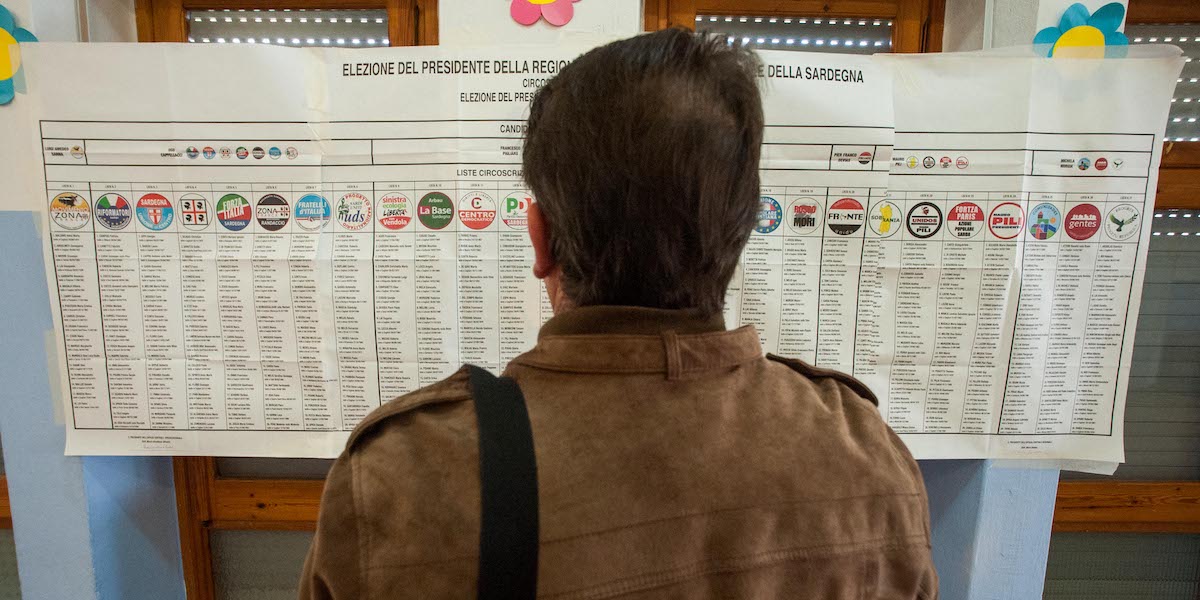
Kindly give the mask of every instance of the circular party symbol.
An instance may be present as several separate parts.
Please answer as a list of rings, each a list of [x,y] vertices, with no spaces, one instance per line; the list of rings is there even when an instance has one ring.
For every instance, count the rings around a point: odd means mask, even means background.
[[[380,224],[388,230],[400,230],[406,227],[412,220],[413,210],[411,200],[405,195],[399,192],[391,192],[382,196],[378,201],[377,206]]]
[[[338,201],[336,215],[337,222],[345,229],[351,231],[358,231],[364,229],[371,220],[372,208],[370,200],[362,194],[357,192],[350,192],[343,195]]]
[[[1097,170],[1102,171],[1107,170],[1109,163],[1107,159],[1102,156],[1095,161],[1094,165]]]
[[[963,156],[957,157],[956,164],[957,168],[964,169],[968,168],[970,163],[967,157]]]
[[[294,211],[295,223],[302,229],[308,231],[316,231],[322,229],[328,222],[331,216],[331,208],[329,202],[322,196],[318,194],[307,194],[296,200]]]
[[[865,211],[863,206],[858,200],[851,198],[841,198],[831,204],[827,213],[826,222],[830,230],[835,234],[845,236],[853,235],[861,229],[865,219]]]
[[[238,147],[236,151],[236,156],[240,159],[244,159],[248,158],[249,154],[249,150],[244,147]]]
[[[970,239],[984,229],[984,212],[982,208],[973,202],[962,202],[951,208],[947,217],[948,225],[948,230],[952,236],[958,239]]]
[[[892,236],[899,230],[902,219],[902,212],[897,205],[890,201],[885,200],[878,203],[872,207],[869,217],[869,224],[871,231],[881,238],[887,238]]]
[[[216,158],[216,150],[211,147],[205,147],[203,150],[203,154],[204,158],[210,160]]]
[[[528,228],[528,211],[533,202],[532,196],[527,191],[519,190],[506,194],[503,200],[501,210],[501,217],[503,222],[509,227],[513,229],[524,230]]]
[[[923,159],[923,166],[927,169],[931,169],[935,167],[937,163],[936,159],[932,156],[928,156]]]
[[[769,234],[776,230],[782,221],[782,209],[778,201],[771,197],[763,196],[760,199],[760,204],[756,216],[756,224],[754,230],[761,234]]]
[[[252,151],[253,157],[257,160],[264,158],[267,152],[261,147],[255,147]]]
[[[198,194],[192,193],[188,193],[179,198],[180,213],[183,225],[190,230],[201,230],[206,229],[210,221],[208,199]]]
[[[169,200],[163,195],[156,193],[147,193],[138,200],[136,207],[137,218],[140,224],[151,231],[161,231],[169,227],[173,219],[173,208]]]
[[[453,220],[454,210],[452,201],[446,194],[439,192],[431,192],[424,195],[418,203],[417,214],[420,221],[427,228],[437,230],[447,227]]]
[[[290,160],[294,160],[299,156],[299,152],[297,148],[289,146],[286,150],[286,157]]]
[[[268,152],[271,159],[276,160],[282,157],[282,152],[280,148],[276,147],[271,147]]]
[[[918,161],[917,157],[913,156],[908,156],[906,162],[906,164],[909,169],[915,169],[918,165]]]
[[[786,216],[786,220],[790,228],[799,235],[808,235],[818,231],[821,225],[821,207],[814,198],[800,198],[790,202]]]
[[[988,219],[988,227],[992,234],[999,239],[1006,240],[1015,238],[1020,235],[1024,221],[1024,214],[1020,205],[1012,202],[1005,202],[994,207]]]
[[[1089,239],[1100,230],[1101,218],[1101,212],[1095,205],[1085,203],[1076,205],[1068,211],[1065,223],[1066,233],[1072,240],[1083,241]]]
[[[83,196],[72,192],[58,194],[50,203],[50,214],[51,220],[61,227],[71,230],[81,229],[91,218],[88,202]]]
[[[1061,225],[1061,211],[1051,203],[1042,203],[1037,205],[1030,212],[1029,234],[1035,239],[1040,240],[1049,240],[1056,234]]]
[[[497,212],[494,200],[485,192],[473,191],[464,195],[460,201],[458,216],[460,222],[472,230],[481,230],[486,228],[494,222]]]
[[[1130,204],[1121,204],[1109,210],[1108,217],[1104,220],[1105,231],[1108,237],[1116,241],[1126,241],[1136,236],[1140,227],[1140,209]]]
[[[953,164],[952,159],[948,156],[942,156],[939,163],[942,168],[946,169],[950,168]]]
[[[919,239],[927,239],[937,234],[942,225],[943,217],[941,210],[937,205],[930,202],[919,202],[910,210],[907,217],[906,226],[909,233]]]
[[[291,211],[289,204],[283,197],[277,194],[267,194],[258,201],[256,212],[256,218],[260,226],[264,229],[272,232],[281,230],[285,227],[290,217]]]
[[[132,221],[133,210],[128,201],[118,193],[107,193],[97,200],[94,209],[96,219],[104,228],[115,231],[123,229]]]
[[[222,159],[230,159],[232,155],[233,151],[228,147],[222,147],[219,152]]]
[[[867,165],[871,163],[873,159],[872,153],[868,151],[864,151],[858,156],[858,160],[859,164],[863,165]]]
[[[189,159],[197,159],[200,155],[200,151],[196,146],[191,146],[186,149],[186,154]]]
[[[1078,169],[1081,171],[1085,171],[1089,169],[1091,165],[1090,159],[1086,158],[1081,158],[1078,162]]]
[[[249,201],[241,195],[234,193],[223,195],[216,204],[216,215],[220,224],[230,231],[241,231],[249,225],[251,220],[251,206]]]

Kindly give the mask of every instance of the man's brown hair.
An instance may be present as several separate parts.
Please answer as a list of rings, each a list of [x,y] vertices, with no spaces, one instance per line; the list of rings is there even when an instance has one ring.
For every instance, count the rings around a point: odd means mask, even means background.
[[[759,204],[759,164],[763,119],[757,76],[759,63],[752,51],[727,45],[724,38],[705,37],[678,28],[611,43],[580,56],[540,89],[533,100],[524,151],[524,174],[547,222],[553,256],[562,269],[563,292],[577,305],[621,305],[676,309],[696,309],[706,314],[720,313],[728,285],[755,222]]]

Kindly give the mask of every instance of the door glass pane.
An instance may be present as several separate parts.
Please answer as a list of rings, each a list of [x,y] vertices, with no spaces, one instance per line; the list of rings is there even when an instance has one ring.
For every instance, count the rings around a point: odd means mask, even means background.
[[[893,22],[886,18],[777,17],[757,16],[697,15],[695,30],[725,36],[730,43],[741,43],[757,49],[774,49],[840,53],[867,54],[891,51]]]
[[[1200,56],[1200,24],[1160,24],[1138,25],[1131,24],[1125,29],[1131,44],[1171,44],[1182,48],[1187,61],[1177,85],[1166,135],[1167,141],[1184,142],[1200,142],[1200,62],[1192,58]]]
[[[192,10],[188,12],[189,32],[187,41],[195,43],[240,43],[298,46],[359,47],[388,46],[389,42],[387,10],[216,9],[212,10]]]
[[[297,597],[299,580],[305,558],[313,537],[313,532],[273,531],[233,531],[217,530],[212,532],[211,542],[215,588],[217,600],[293,600]]]
[[[1052,534],[1043,599],[1051,600],[1194,600],[1200,587],[1200,536],[1181,534],[1068,533]]]
[[[1139,317],[1134,342],[1125,416],[1125,460],[1113,477],[1124,480],[1200,480],[1200,302],[1195,301],[1200,292],[1200,210],[1159,210],[1154,213]],[[1097,476],[1064,471],[1062,479],[1089,479]]]

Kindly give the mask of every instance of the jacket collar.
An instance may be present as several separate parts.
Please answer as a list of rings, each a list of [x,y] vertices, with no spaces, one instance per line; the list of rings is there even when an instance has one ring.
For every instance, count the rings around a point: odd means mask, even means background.
[[[592,373],[664,373],[671,379],[701,374],[717,369],[730,368],[763,356],[759,337],[752,326],[727,332],[722,315],[705,316],[693,311],[611,306],[590,306],[572,309],[554,317],[540,329],[537,347],[513,361],[527,366],[567,372]]]

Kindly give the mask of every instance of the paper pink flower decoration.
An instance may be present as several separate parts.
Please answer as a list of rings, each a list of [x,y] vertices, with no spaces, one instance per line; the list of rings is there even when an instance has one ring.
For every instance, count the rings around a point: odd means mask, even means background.
[[[543,18],[552,25],[560,27],[570,22],[574,15],[573,4],[576,0],[512,0],[510,13],[513,19],[523,25],[532,25],[537,22],[539,18]]]

